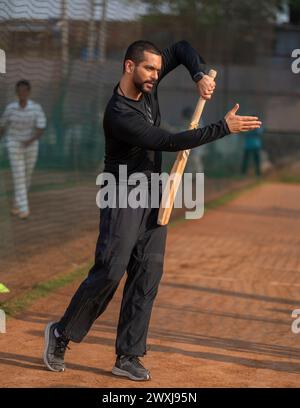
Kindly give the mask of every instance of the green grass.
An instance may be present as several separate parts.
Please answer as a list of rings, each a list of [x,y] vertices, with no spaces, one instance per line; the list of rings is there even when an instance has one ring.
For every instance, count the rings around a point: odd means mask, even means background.
[[[279,175],[278,180],[279,182],[295,184],[299,184],[300,182],[300,175],[292,175],[284,174],[280,176]]]
[[[252,189],[257,187],[263,183],[264,182],[260,180],[256,180],[250,184],[240,188],[237,190],[226,193],[219,197],[215,199],[209,201],[205,203],[204,208],[205,212],[219,207],[225,205],[238,197],[244,193]],[[176,226],[180,223],[186,221],[185,216],[181,216],[169,222],[169,226],[172,227]]]
[[[244,193],[252,189],[257,187],[263,183],[263,181],[254,181],[254,182],[235,191],[233,191],[226,193],[220,197],[210,201],[205,204],[205,210],[215,209],[228,203],[240,196]]]
[[[61,288],[67,285],[72,283],[79,278],[83,279],[87,274],[88,269],[92,265],[88,264],[87,265],[77,269],[68,274],[59,276],[42,283],[36,284],[33,288],[21,295],[5,302],[0,303],[0,308],[5,311],[7,316],[15,316],[32,305],[36,301],[47,296],[52,293]]]

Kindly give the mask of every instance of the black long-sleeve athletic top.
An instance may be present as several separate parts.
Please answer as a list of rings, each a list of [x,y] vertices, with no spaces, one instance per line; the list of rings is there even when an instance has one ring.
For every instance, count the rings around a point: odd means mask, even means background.
[[[193,148],[216,140],[230,133],[225,119],[200,129],[189,130],[178,133],[173,133],[159,128],[160,122],[160,114],[157,91],[157,87],[162,78],[179,65],[183,64],[188,70],[194,80],[199,72],[208,73],[204,61],[187,41],[181,41],[162,51],[162,68],[158,80],[150,94],[144,93],[140,100],[134,100],[118,94],[116,84],[113,95],[107,105],[104,116],[103,123],[105,138],[105,166],[104,171],[112,173],[118,179],[119,165],[127,165],[127,176],[135,172],[140,172],[150,177],[152,172],[161,173],[162,151],[178,151]]]

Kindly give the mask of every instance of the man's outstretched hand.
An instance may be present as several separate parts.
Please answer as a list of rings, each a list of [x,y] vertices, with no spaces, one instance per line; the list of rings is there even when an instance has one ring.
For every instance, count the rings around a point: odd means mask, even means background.
[[[250,116],[242,116],[236,115],[236,113],[239,108],[239,104],[237,104],[225,115],[225,119],[229,129],[231,133],[236,133],[249,131],[260,127],[262,123],[263,122],[259,121],[258,117]]]

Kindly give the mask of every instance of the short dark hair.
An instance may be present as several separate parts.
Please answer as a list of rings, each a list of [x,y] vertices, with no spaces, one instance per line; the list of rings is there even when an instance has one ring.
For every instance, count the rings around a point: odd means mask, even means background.
[[[25,79],[21,79],[23,80],[19,80],[16,84],[16,91],[22,86],[26,86],[29,91],[31,90],[31,85],[29,81]]]
[[[146,51],[161,56],[162,54],[159,48],[151,42],[149,41],[142,40],[138,40],[129,45],[126,52],[123,63],[123,72],[125,72],[125,61],[129,59],[138,64],[144,60],[144,51]]]

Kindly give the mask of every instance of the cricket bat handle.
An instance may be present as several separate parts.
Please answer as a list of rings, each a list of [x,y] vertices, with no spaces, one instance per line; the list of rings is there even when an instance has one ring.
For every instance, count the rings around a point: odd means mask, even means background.
[[[164,225],[168,224],[171,214],[175,199],[176,194],[178,190],[184,170],[185,169],[188,157],[189,157],[190,149],[178,152],[176,159],[170,173],[168,182],[163,192],[160,206],[159,211],[157,223],[160,225]],[[205,100],[200,97],[197,104],[189,126],[189,130],[197,128],[205,105],[206,100]],[[214,70],[210,70],[208,75],[215,79],[217,72]]]

